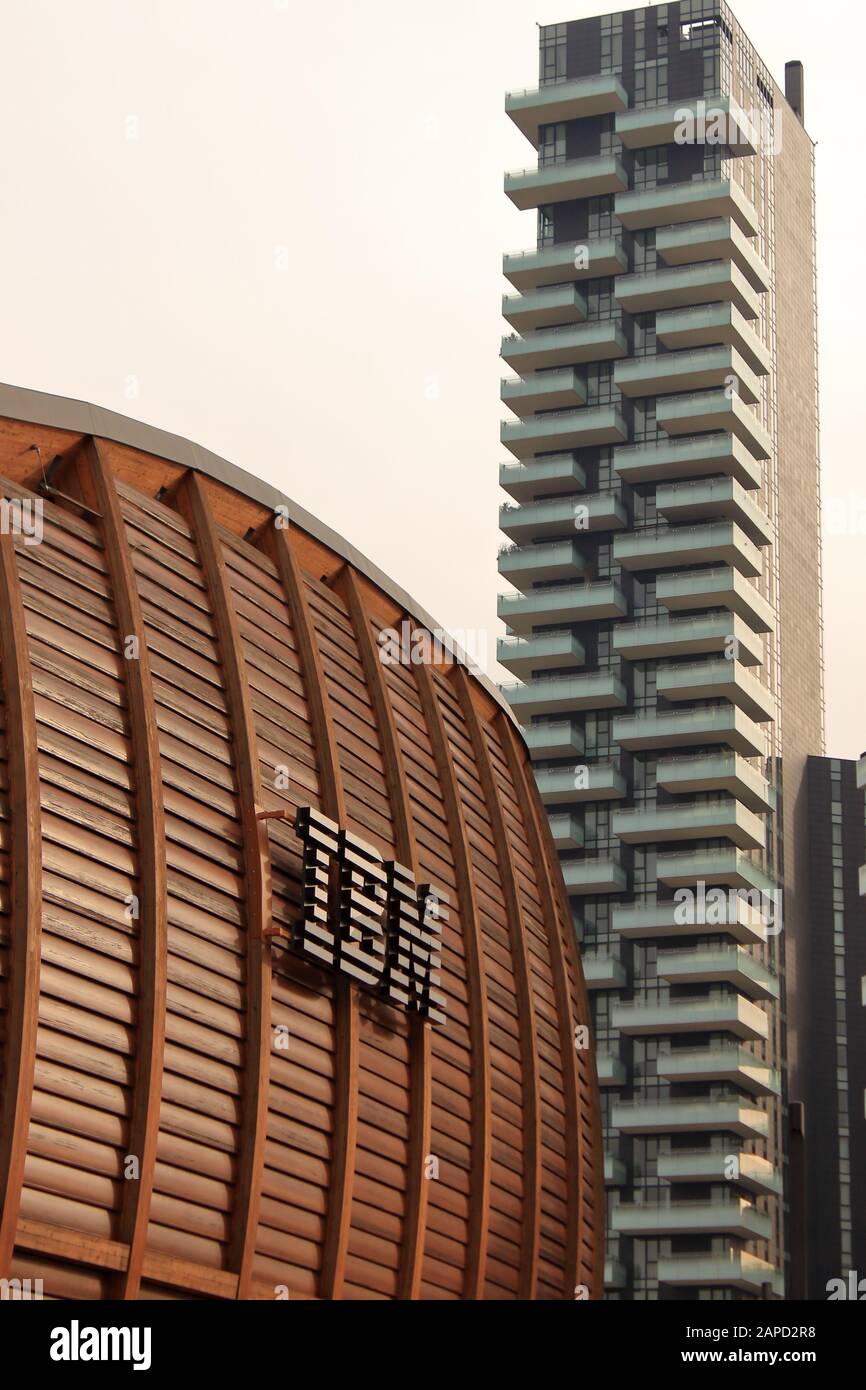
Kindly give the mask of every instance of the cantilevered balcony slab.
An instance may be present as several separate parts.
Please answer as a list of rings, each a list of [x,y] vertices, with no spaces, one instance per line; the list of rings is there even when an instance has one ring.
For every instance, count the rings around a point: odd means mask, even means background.
[[[733,994],[717,998],[678,999],[664,1002],[612,1003],[611,1023],[614,1028],[628,1036],[678,1035],[723,1032],[744,1040],[766,1041],[769,1026],[766,1014],[750,1001]]]
[[[593,763],[568,768],[538,769],[535,774],[538,790],[545,805],[557,805],[591,803],[624,799],[627,793],[626,779],[618,769],[609,763]]]
[[[521,418],[531,417],[537,411],[582,407],[586,402],[587,394],[584,379],[572,368],[561,368],[554,370],[501,380],[501,400]]]
[[[691,563],[707,563],[732,564],[743,574],[753,577],[761,574],[763,566],[760,551],[735,523],[724,521],[700,526],[676,528],[649,528],[617,536],[614,540],[614,561],[629,571],[658,570]]]
[[[561,713],[626,707],[628,699],[626,689],[617,676],[608,670],[556,677],[546,677],[524,684],[502,686],[502,692],[517,716],[521,719],[551,713]]]
[[[504,296],[502,302],[502,315],[516,331],[522,332],[540,327],[586,321],[587,309],[585,298],[573,283],[539,290],[525,295]]]
[[[625,357],[628,353],[628,346],[618,319],[613,318],[565,327],[544,329],[522,335],[509,336],[503,340],[501,355],[506,364],[522,375],[535,370]]]
[[[545,456],[523,462],[509,462],[500,465],[499,474],[500,487],[519,503],[530,501],[538,494],[571,493],[582,491],[587,487],[585,470],[572,453],[552,456]]]
[[[660,604],[672,611],[686,611],[722,607],[740,616],[755,632],[772,632],[775,627],[775,616],[771,605],[739,570],[727,566],[716,569],[659,575],[657,579],[657,599]]]
[[[749,718],[758,723],[770,721],[776,717],[776,704],[773,694],[737,662],[723,659],[698,663],[684,663],[658,668],[656,674],[657,692],[669,701],[674,702],[726,698],[745,712]]]
[[[756,237],[760,229],[760,221],[755,208],[739,185],[730,180],[707,179],[662,185],[648,189],[633,189],[616,195],[615,212],[620,222],[631,231],[699,220],[703,218],[732,217],[747,236]]]
[[[527,747],[533,760],[574,756],[579,757],[584,754],[585,741],[583,729],[576,721],[562,720],[542,723],[523,730]],[[543,775],[540,771],[537,776]]]
[[[765,821],[732,798],[717,802],[677,803],[614,811],[612,818],[611,832],[626,843],[639,844],[727,838],[740,848],[749,849],[763,848],[766,841]]]
[[[591,990],[625,989],[628,984],[628,973],[623,963],[605,952],[596,953],[584,951],[582,955],[582,965],[587,988]]]
[[[588,622],[625,616],[628,611],[627,602],[619,586],[612,581],[605,580],[586,584],[556,586],[536,591],[528,595],[498,595],[497,600],[497,614],[515,634],[528,633],[535,626]]]
[[[751,1140],[766,1138],[768,1131],[768,1115],[751,1104],[734,1099],[709,1099],[625,1102],[615,1102],[612,1108],[611,1125],[626,1134],[671,1134],[691,1131],[729,1133]]]
[[[500,552],[498,563],[499,573],[525,593],[528,586],[539,582],[562,581],[576,577],[583,573],[586,563],[585,555],[575,540],[566,540],[534,546],[517,546]]]
[[[505,100],[505,112],[536,148],[539,141],[539,128],[543,125],[572,121],[586,117],[625,111],[628,105],[627,94],[619,78],[612,74],[597,74],[573,79],[565,79],[542,84],[538,87],[507,92]]]
[[[577,241],[573,239],[566,243],[508,254],[503,257],[503,274],[518,291],[530,292],[549,284],[561,284],[569,281],[616,276],[628,270],[628,258],[619,237],[608,236]]]
[[[724,474],[733,478],[745,488],[759,489],[762,481],[762,467],[738,438],[726,432],[688,437],[669,438],[617,448],[614,452],[614,471],[626,481],[635,484],[672,481]]]
[[[681,396],[661,397],[657,403],[656,411],[658,427],[671,435],[692,434],[702,431],[722,430],[736,435],[757,459],[766,460],[772,456],[772,440],[752,409],[737,395],[728,395],[723,391],[710,391]]]
[[[549,816],[549,824],[554,844],[557,850],[578,849],[584,845],[584,829],[580,817],[567,813],[554,813]]]
[[[662,759],[657,763],[656,776],[658,786],[673,794],[693,795],[697,793],[727,791],[754,812],[762,815],[772,807],[771,787],[761,773],[736,753],[717,752],[693,758]]]
[[[622,866],[614,860],[586,858],[578,861],[566,861],[561,865],[568,895],[573,897],[620,894],[629,891],[628,876]]]
[[[621,276],[615,282],[615,293],[618,304],[631,313],[655,312],[724,301],[732,303],[745,318],[756,319],[760,317],[760,297],[737,266],[729,260],[718,260],[692,265],[668,267]]]
[[[661,228],[656,235],[656,252],[667,265],[693,264],[710,260],[730,260],[737,266],[755,291],[762,294],[769,290],[772,280],[769,269],[759,255],[752,241],[748,239],[733,218],[722,218]]]
[[[744,621],[733,613],[717,612],[678,619],[648,620],[634,624],[617,624],[613,630],[613,648],[616,653],[630,660],[648,660],[672,656],[698,655],[728,651],[732,640],[736,642],[739,659],[743,664],[760,665],[763,661],[763,641]]]
[[[667,310],[656,314],[656,333],[658,341],[671,350],[681,350],[722,343],[734,346],[758,377],[768,375],[772,366],[772,355],[754,327],[731,301],[697,307]]]
[[[720,1287],[733,1288],[758,1296],[767,1284],[779,1298],[783,1293],[783,1276],[781,1271],[766,1261],[748,1253],[733,1250],[726,1254],[676,1254],[660,1257],[657,1267],[657,1276],[660,1283],[678,1287]]]
[[[575,411],[551,412],[517,422],[503,422],[501,429],[501,441],[517,457],[524,458],[549,450],[566,450],[622,443],[628,438],[627,426],[620,412],[613,405],[602,405]]]
[[[612,734],[614,741],[632,752],[721,744],[747,757],[767,757],[767,735],[741,710],[730,703],[682,710],[653,710],[614,718]]]
[[[727,1082],[758,1096],[777,1096],[781,1094],[781,1078],[779,1073],[746,1048],[733,1044],[716,1042],[700,1048],[678,1048],[661,1051],[657,1054],[657,1074],[659,1078],[675,1084],[716,1083]]]
[[[746,853],[737,849],[723,849],[659,855],[657,861],[657,879],[672,888],[685,887],[694,888],[698,882],[709,886],[722,886],[765,894],[769,897],[777,892],[777,886],[765,872],[748,858]]]
[[[754,544],[762,546],[774,543],[776,530],[764,511],[735,479],[730,477],[699,480],[661,486],[656,492],[656,511],[670,522],[680,524],[724,517],[735,522]]]
[[[703,1184],[727,1182],[734,1182],[737,1186],[760,1195],[781,1195],[782,1189],[781,1175],[765,1157],[740,1152],[737,1156],[737,1177],[732,1179],[729,1146],[721,1149],[713,1148],[680,1149],[666,1153],[659,1153],[657,1161],[657,1173],[659,1177],[673,1183],[695,1182]]]
[[[634,398],[663,395],[686,391],[691,392],[726,386],[731,378],[736,378],[741,398],[748,403],[756,403],[760,398],[760,385],[758,379],[737,351],[731,346],[721,345],[683,352],[670,352],[617,362],[614,371],[614,383],[623,395]]]
[[[606,492],[558,500],[547,500],[517,507],[506,505],[500,509],[500,529],[515,542],[538,541],[550,536],[560,536],[570,531],[587,532],[621,530],[628,526],[628,517],[622,501],[614,493]]]
[[[711,912],[704,913],[702,922],[690,921],[674,901],[652,901],[613,908],[611,922],[612,930],[627,938],[635,940],[673,940],[713,934],[723,935],[744,944],[753,945],[763,944],[766,940],[766,928],[762,915],[736,894],[723,899]]]
[[[745,1198],[727,1197],[710,1201],[682,1201],[661,1203],[624,1204],[612,1206],[610,1221],[612,1231],[622,1235],[656,1238],[675,1235],[708,1236],[719,1234],[727,1234],[743,1240],[770,1239],[771,1225],[769,1216],[762,1214]]]
[[[608,1053],[598,1053],[596,1059],[599,1085],[605,1088],[622,1088],[627,1084],[628,1078],[627,1068],[620,1058]]]
[[[695,983],[727,983],[752,999],[779,999],[779,978],[759,960],[743,948],[718,945],[659,953],[657,964],[657,977],[672,984]]]
[[[534,671],[563,669],[583,666],[585,661],[585,651],[582,643],[570,630],[543,632],[528,638],[500,638],[497,644],[497,661],[514,674],[522,678]]]
[[[506,195],[518,209],[524,210],[561,202],[602,196],[620,192],[628,187],[628,175],[620,159],[614,155],[599,155],[586,158],[541,164],[527,169],[506,173],[504,185]]]
[[[677,102],[637,109],[620,110],[616,116],[615,130],[624,147],[631,150],[643,149],[676,143],[704,146],[723,146],[726,151],[744,155],[755,154],[758,147],[758,134],[750,117],[729,94],[708,98],[690,98]]]

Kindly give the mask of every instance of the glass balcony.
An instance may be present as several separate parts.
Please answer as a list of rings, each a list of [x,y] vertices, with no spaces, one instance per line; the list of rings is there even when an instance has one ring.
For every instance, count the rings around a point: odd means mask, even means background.
[[[545,83],[538,87],[507,92],[505,99],[505,112],[529,140],[537,146],[540,125],[571,121],[585,117],[624,111],[628,105],[628,97],[619,79],[614,74],[600,74]]]
[[[611,1259],[605,1259],[604,1268],[604,1288],[619,1290],[626,1288],[627,1284],[627,1272],[625,1266],[619,1261]]]
[[[656,510],[669,521],[677,524],[724,517],[736,523],[755,545],[763,546],[775,541],[775,529],[763,509],[752,500],[744,488],[733,477],[705,479],[658,487],[656,495]]]
[[[704,921],[697,924],[686,917],[673,901],[660,902],[652,901],[625,906],[617,905],[612,909],[612,930],[625,937],[636,940],[665,940],[714,934],[725,935],[739,942],[750,945],[763,944],[766,939],[766,928],[761,914],[739,897],[728,897],[715,907],[712,913],[704,913]]]
[[[614,718],[612,734],[614,741],[630,751],[641,751],[716,744],[724,745],[747,757],[767,757],[767,736],[743,711],[731,704],[670,711],[653,710]]]
[[[656,677],[657,692],[671,702],[726,698],[741,709],[756,723],[772,721],[776,716],[775,696],[735,661],[723,660],[684,664],[657,668]]]
[[[761,868],[751,862],[745,853],[737,849],[723,849],[659,855],[657,859],[657,878],[670,887],[693,887],[701,881],[709,886],[719,885],[759,892],[771,898],[777,893],[777,885]]]
[[[657,1057],[657,1074],[659,1078],[675,1084],[713,1083],[728,1082],[759,1096],[779,1096],[781,1092],[781,1077],[779,1072],[771,1068],[747,1048],[730,1044],[713,1043],[708,1046],[692,1049],[679,1048],[670,1050],[660,1050]],[[715,1169],[714,1176],[722,1176]]]
[[[737,436],[757,459],[766,460],[772,456],[773,446],[771,437],[761,424],[753,410],[744,404],[740,397],[726,395],[724,391],[710,391],[683,396],[663,397],[658,400],[656,410],[658,427],[671,435],[691,434],[705,430],[723,430]]]
[[[625,442],[628,435],[627,426],[620,412],[613,406],[586,407],[578,411],[552,412],[516,422],[503,422],[501,429],[501,441],[515,456],[523,458],[547,450],[566,450]]]
[[[518,502],[530,501],[536,493],[572,493],[584,490],[586,486],[586,474],[581,464],[570,453],[518,462],[509,462],[500,465],[499,474],[500,487]]]
[[[778,999],[780,991],[778,977],[760,961],[743,948],[719,946],[659,953],[657,964],[657,976],[671,984],[694,983],[727,983],[752,999]]]
[[[618,1057],[605,1053],[598,1053],[596,1059],[599,1085],[606,1088],[611,1087],[621,1088],[627,1084],[627,1069],[625,1065]]]
[[[523,730],[526,745],[533,759],[542,759],[571,756],[583,756],[585,744],[583,729],[575,722],[566,720],[539,724]]]
[[[589,672],[580,674],[544,678],[525,684],[505,685],[500,688],[517,716],[522,718],[549,713],[561,713],[622,707],[627,704],[627,693],[621,681],[611,672]]]
[[[675,1235],[710,1235],[726,1233],[744,1240],[769,1239],[771,1234],[771,1222],[769,1217],[758,1212],[750,1202],[743,1198],[719,1198],[713,1201],[682,1201],[663,1203],[629,1204],[614,1205],[611,1212],[611,1230],[619,1234],[640,1237],[661,1237]]]
[[[614,1187],[625,1186],[627,1179],[627,1167],[619,1158],[609,1154],[604,1154],[604,1172],[605,1186]]]
[[[572,408],[585,405],[587,396],[585,381],[571,368],[564,368],[542,373],[531,373],[521,378],[503,379],[501,383],[501,401],[522,418],[532,416],[536,411]]]
[[[660,228],[656,237],[656,252],[667,265],[692,264],[708,260],[728,260],[734,263],[754,290],[761,294],[767,292],[772,282],[770,272],[753,245],[732,218],[721,218],[707,221]]]
[[[616,653],[630,660],[649,660],[669,656],[699,655],[727,651],[733,637],[737,644],[739,660],[745,664],[760,665],[763,661],[763,640],[749,628],[742,619],[731,613],[717,612],[682,619],[650,620],[634,624],[617,624],[613,630],[613,648]]]
[[[666,353],[616,362],[614,372],[614,383],[623,395],[632,398],[662,395],[685,391],[692,392],[727,385],[729,378],[736,377],[741,398],[748,403],[754,404],[760,400],[760,384],[746,362],[732,346],[723,345],[684,352]]]
[[[725,94],[710,98],[691,98],[678,102],[638,109],[617,110],[615,129],[624,147],[631,150],[642,149],[683,142],[684,136],[690,144],[723,145],[726,153],[748,155],[757,153],[758,134],[752,121],[733,98]]]
[[[522,335],[509,336],[503,340],[501,355],[506,364],[522,374],[539,369],[627,357],[628,346],[620,325],[616,318],[557,328],[544,329]]]
[[[769,1029],[767,1016],[754,1003],[732,994],[716,998],[699,997],[655,1003],[613,1003],[611,1007],[611,1022],[613,1027],[628,1036],[683,1035],[692,1033],[725,1032],[743,1040],[766,1041]]]
[[[500,509],[500,529],[514,541],[536,540],[574,530],[581,532],[620,530],[627,526],[628,518],[623,503],[616,495],[606,492],[560,500],[547,500],[518,507],[506,505]]]
[[[615,276],[628,270],[628,259],[619,237],[609,236],[577,242],[573,239],[563,244],[508,254],[503,257],[503,274],[518,291],[525,292],[532,291],[549,284],[560,284],[567,281],[600,278]]]
[[[615,294],[618,303],[630,313],[658,312],[680,307],[690,307],[723,301],[732,303],[744,317],[754,320],[760,318],[760,297],[737,266],[731,260],[717,260],[693,265],[669,267],[622,276],[615,281]]]
[[[660,1283],[681,1287],[729,1287],[758,1296],[767,1284],[778,1297],[783,1297],[784,1283],[782,1272],[764,1260],[742,1251],[731,1251],[726,1254],[674,1254],[658,1258],[657,1276]]]
[[[544,326],[567,324],[586,320],[587,312],[586,300],[574,284],[542,289],[526,295],[504,296],[502,302],[502,314],[515,330],[521,332]]]
[[[731,301],[717,304],[659,312],[656,319],[656,333],[658,341],[672,351],[722,343],[733,345],[758,376],[768,376],[772,366],[772,356],[755,329]]]
[[[657,785],[670,793],[688,795],[716,791],[727,791],[754,812],[761,814],[772,808],[771,790],[767,780],[743,758],[734,753],[713,753],[694,758],[665,759],[658,762],[656,771]]]
[[[541,633],[529,638],[500,638],[497,644],[497,661],[514,674],[522,677],[535,670],[556,669],[583,665],[585,661],[585,652],[582,642],[569,630]]]
[[[611,1123],[614,1128],[625,1134],[669,1134],[689,1132],[709,1132],[732,1133],[749,1140],[766,1139],[768,1132],[768,1118],[766,1113],[743,1101],[735,1099],[708,1099],[624,1102],[615,1102],[612,1108]]]
[[[717,217],[732,217],[748,237],[756,237],[760,229],[760,221],[754,206],[740,187],[731,180],[701,179],[646,189],[633,189],[616,195],[615,212],[621,223],[631,231]]]
[[[611,832],[627,844],[639,844],[724,838],[745,849],[763,849],[766,842],[766,828],[763,820],[731,798],[723,801],[656,805],[613,812]]]
[[[620,864],[610,859],[586,859],[579,861],[567,861],[562,864],[563,873],[567,891],[570,896],[590,896],[625,893],[629,890],[627,874]]]
[[[623,989],[627,987],[628,977],[625,966],[618,960],[605,953],[582,952],[582,965],[586,984],[588,989]]]
[[[545,805],[556,805],[619,800],[624,799],[627,793],[627,784],[623,775],[612,764],[596,763],[571,768],[539,769],[535,774],[538,790]]]
[[[536,591],[529,595],[498,595],[497,600],[497,614],[514,633],[526,633],[536,626],[570,623],[581,623],[625,616],[629,609],[621,589],[612,581],[606,580],[587,584],[558,586]]]
[[[526,210],[546,205],[618,193],[628,188],[628,176],[622,162],[614,155],[598,155],[587,158],[542,164],[522,170],[509,172],[505,175],[504,186],[506,195],[519,210]]]
[[[660,604],[673,611],[681,611],[723,607],[740,616],[756,632],[770,632],[775,630],[775,615],[772,606],[738,570],[726,567],[718,569],[659,575],[656,582],[657,597]]]
[[[619,476],[631,483],[658,482],[699,477],[708,473],[725,474],[734,478],[745,488],[758,489],[762,482],[762,469],[739,439],[729,434],[720,433],[663,440],[617,448],[614,452],[614,469]]]
[[[552,837],[557,850],[572,849],[581,849],[584,843],[584,829],[581,820],[577,817],[566,813],[549,815],[548,819]]]
[[[499,553],[498,566],[500,575],[525,592],[526,588],[537,582],[562,581],[576,577],[583,573],[586,565],[585,555],[575,541],[568,540],[536,546],[517,546],[503,550]]]
[[[657,1160],[657,1172],[659,1177],[675,1183],[696,1182],[703,1184],[733,1181],[738,1186],[762,1195],[781,1195],[782,1189],[781,1175],[765,1157],[743,1153],[737,1154],[737,1177],[730,1179],[731,1153],[727,1150],[700,1148],[660,1153]]]
[[[636,571],[670,568],[682,563],[723,563],[733,565],[744,574],[754,577],[762,573],[761,552],[733,522],[719,522],[697,527],[668,528],[662,527],[630,532],[614,538],[614,560],[627,570]]]

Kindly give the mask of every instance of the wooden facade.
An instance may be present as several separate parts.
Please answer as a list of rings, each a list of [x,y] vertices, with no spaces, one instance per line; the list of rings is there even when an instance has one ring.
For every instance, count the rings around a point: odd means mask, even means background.
[[[383,664],[378,633],[418,618],[342,550],[294,522],[283,528],[257,497],[164,453],[141,426],[125,441],[30,412],[0,421],[0,496],[15,504],[41,503],[42,540],[17,532],[8,511],[0,544],[0,1278],[42,1279],[46,1298],[244,1298],[573,1299],[580,1286],[601,1297],[604,1197],[595,1064],[579,1030],[589,1028],[587,997],[558,865],[521,736],[498,698],[459,663]],[[290,818],[301,805],[316,808],[449,896],[441,959],[447,1023],[438,1027],[288,949],[270,930],[297,919],[302,895],[301,846]]]

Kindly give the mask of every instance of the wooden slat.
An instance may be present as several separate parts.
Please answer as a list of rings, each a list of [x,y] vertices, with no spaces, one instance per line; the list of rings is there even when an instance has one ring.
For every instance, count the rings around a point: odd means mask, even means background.
[[[31,670],[14,542],[10,533],[0,534],[0,679],[3,691],[11,821],[12,921],[2,1100],[0,1104],[0,1278],[7,1277],[16,1237],[27,1148],[35,1065],[40,976],[40,950],[42,907],[42,872],[37,733]]]
[[[267,825],[258,817],[263,805],[255,720],[237,618],[221,545],[205,487],[198,474],[191,473],[185,476],[178,494],[178,504],[187,514],[201,557],[216,626],[233,740],[243,847],[246,923],[246,1016],[242,1106],[234,1206],[228,1250],[229,1269],[238,1275],[237,1299],[250,1297],[264,1161],[269,1093],[271,1030],[271,953],[266,937],[271,915],[271,869]]]
[[[432,1063],[430,1026],[416,1012],[410,1022],[410,1105],[405,1215],[403,1225],[398,1276],[398,1296],[403,1299],[419,1299],[422,1279],[429,1182],[424,1170],[430,1153],[432,1122]],[[347,565],[342,573],[340,586],[346,600],[376,718],[395,833],[396,856],[418,881],[418,854],[409,791],[393,707],[389,696],[379,649],[375,645],[360,586],[353,570]]]
[[[138,1298],[153,1189],[158,1135],[165,1031],[167,924],[166,833],[156,708],[146,635],[130,548],[114,479],[96,441],[92,442],[81,461],[80,476],[85,497],[100,516],[121,643],[134,636],[139,655],[126,661],[124,670],[131,732],[139,865],[139,959],[135,1072],[131,1109],[128,1152],[139,1158],[139,1179],[124,1181],[117,1239],[129,1246],[129,1258],[113,1292],[118,1298]]]
[[[531,988],[525,926],[513,856],[493,764],[480,717],[474,704],[472,690],[465,668],[456,665],[454,677],[463,715],[469,732],[493,835],[511,942],[517,998],[521,1054],[524,1126],[524,1154],[522,1236],[519,1284],[519,1298],[532,1300],[536,1295],[538,1272],[541,1202],[541,1153],[539,1068],[534,1001]]]
[[[483,940],[475,884],[469,861],[468,832],[459,795],[456,769],[431,668],[423,663],[417,667],[416,682],[440,780],[454,866],[466,962],[472,1068],[471,1155],[467,1250],[464,1295],[477,1301],[484,1298],[489,1228],[492,1132],[492,1085],[487,994]]]

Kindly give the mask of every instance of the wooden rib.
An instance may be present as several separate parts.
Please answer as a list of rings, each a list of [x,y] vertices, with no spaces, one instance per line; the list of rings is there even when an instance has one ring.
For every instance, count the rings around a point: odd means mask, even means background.
[[[466,963],[471,1049],[471,1156],[465,1296],[476,1301],[484,1298],[489,1227],[492,1134],[492,1080],[489,1037],[489,1021],[483,940],[475,884],[469,861],[467,828],[458,790],[457,773],[433,676],[428,666],[422,663],[417,667],[416,682],[440,782],[454,864]]]
[[[271,919],[271,875],[269,842],[266,822],[257,818],[263,801],[255,722],[237,618],[222,549],[205,487],[196,473],[185,476],[178,494],[178,503],[188,513],[203,565],[216,626],[234,748],[243,849],[246,917],[246,1028],[241,1123],[238,1130],[237,1176],[228,1250],[229,1268],[238,1275],[237,1299],[248,1298],[251,1284],[263,1173],[269,1092],[271,1028],[271,957],[265,934]]]
[[[584,1215],[585,1190],[583,1141],[579,1119],[580,1082],[577,1063],[574,1014],[565,958],[566,946],[561,933],[560,920],[570,922],[570,911],[561,920],[557,912],[554,884],[561,875],[560,865],[550,865],[540,819],[538,794],[518,745],[517,736],[509,718],[501,711],[497,717],[500,739],[507,756],[518,804],[522,807],[532,861],[536,868],[536,876],[549,946],[559,1026],[564,1086],[567,1202],[566,1265],[564,1272],[563,1298],[573,1299],[578,1281],[579,1241]]]
[[[9,771],[11,830],[11,923],[10,974],[5,1043],[5,1062],[0,1110],[0,1277],[7,1277],[15,1243],[26,1157],[34,1079],[39,998],[42,903],[42,871],[38,751],[33,687],[23,607],[12,535],[4,533],[0,535],[0,670],[6,714],[6,746]]]
[[[422,1281],[429,1183],[424,1169],[430,1152],[432,1128],[432,1062],[430,1026],[415,1012],[410,1019],[410,1099],[406,1197],[397,1285],[399,1299],[419,1299]],[[366,682],[372,701],[383,754],[386,781],[394,826],[397,856],[418,882],[418,854],[408,786],[394,713],[387,687],[380,654],[376,646],[358,581],[350,565],[341,572],[341,586],[357,640]]]
[[[351,1207],[357,1141],[360,1041],[360,1006],[358,989],[344,976],[334,981],[333,997],[336,1020],[335,1059],[335,1095],[332,1119],[330,1184],[320,1278],[320,1294],[325,1299],[342,1298],[351,1221]],[[319,759],[323,812],[341,825],[346,825],[346,804],[330,698],[303,576],[291,545],[289,528],[269,528],[269,544],[288,600],[293,630],[298,644],[305,687]]]
[[[167,947],[167,886],[165,821],[156,707],[146,636],[133,563],[116,486],[96,439],[84,449],[79,474],[84,496],[99,515],[121,643],[131,636],[137,640],[138,657],[124,662],[130,725],[139,863],[139,982],[134,1083],[131,1106],[128,1152],[139,1157],[139,1180],[124,1182],[117,1239],[129,1247],[129,1259],[112,1293],[116,1298],[137,1299],[147,1238],[157,1151],[165,1033]]]
[[[493,834],[512,948],[522,1060],[522,1080],[524,1123],[524,1180],[522,1242],[519,1283],[519,1298],[535,1299],[538,1274],[541,1206],[541,1152],[539,1070],[535,1010],[530,980],[526,932],[513,855],[492,760],[480,717],[473,701],[472,690],[465,668],[457,664],[454,669],[454,678],[464,718],[470,735]]]

